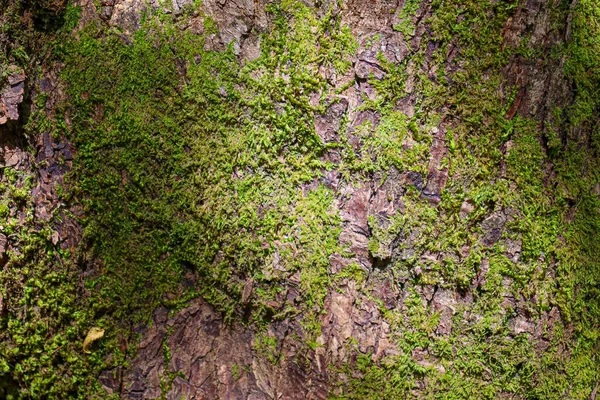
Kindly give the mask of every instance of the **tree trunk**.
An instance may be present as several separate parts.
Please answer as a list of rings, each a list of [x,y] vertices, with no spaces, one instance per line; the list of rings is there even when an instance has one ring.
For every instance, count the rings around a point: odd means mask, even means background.
[[[18,171],[3,196],[10,233],[0,235],[5,281],[1,295],[0,377],[9,383],[1,391],[33,397],[58,396],[189,399],[249,399],[554,398],[595,399],[600,381],[600,266],[599,69],[600,7],[590,0],[464,1],[421,0],[285,1],[222,0],[155,2],[110,0],[99,5],[82,0],[78,20],[71,5],[61,15],[60,30],[45,31],[35,40],[54,43],[48,56],[37,56],[38,70],[17,64],[7,76],[0,106],[0,123],[18,124],[20,140],[2,141],[5,169]],[[92,355],[83,354],[80,344],[92,326],[106,333],[92,345]],[[45,330],[14,330],[15,323],[43,325],[46,317],[58,321]],[[58,296],[78,299],[55,309],[45,303]],[[42,343],[19,345],[28,331],[43,336]],[[51,354],[48,364],[31,364],[36,354]],[[55,282],[46,289],[45,278],[58,270]],[[49,379],[48,368],[57,368],[59,378]],[[39,235],[37,242],[15,232]]]

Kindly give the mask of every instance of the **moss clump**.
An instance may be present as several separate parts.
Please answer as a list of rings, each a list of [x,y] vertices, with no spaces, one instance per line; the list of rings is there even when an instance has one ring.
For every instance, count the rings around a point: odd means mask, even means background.
[[[7,254],[1,254],[3,266],[0,272],[0,389],[0,396],[5,399],[54,397],[59,398],[75,396],[97,386],[91,378],[95,369],[103,366],[103,359],[94,354],[84,359],[81,353],[83,337],[93,318],[82,288],[78,285],[80,270],[72,261],[69,252],[55,245],[51,237],[57,233],[52,230],[52,222],[34,219],[35,206],[32,199],[30,180],[31,176],[15,169],[5,169],[0,197],[5,210],[0,217],[0,232],[6,240]]]

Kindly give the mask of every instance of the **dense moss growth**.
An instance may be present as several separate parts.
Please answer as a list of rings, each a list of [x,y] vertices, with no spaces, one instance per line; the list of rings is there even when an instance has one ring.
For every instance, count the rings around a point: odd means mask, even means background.
[[[85,334],[84,330],[91,322],[86,303],[78,286],[81,271],[71,260],[69,251],[61,249],[52,238],[55,233],[50,222],[35,218],[36,206],[33,200],[32,190],[36,180],[36,170],[28,169],[31,159],[25,155],[31,150],[27,138],[35,138],[38,133],[35,129],[22,129],[17,122],[10,122],[6,125],[0,125],[0,142],[2,146],[2,165],[0,169],[0,324],[0,397],[5,399],[24,398],[60,398],[79,391],[94,382],[86,366],[99,360],[94,355],[86,362],[80,356],[80,337]],[[56,31],[64,24],[64,2],[4,0],[0,2],[0,92],[4,89],[8,77],[16,71],[23,70],[26,76],[35,76],[41,63],[50,53],[48,45],[63,32]],[[26,106],[20,109],[23,119],[29,117]],[[26,84],[26,103],[30,91]]]
[[[177,29],[168,16],[155,15],[148,18],[129,46],[115,33],[106,32],[92,24],[79,34],[79,39],[61,49],[65,63],[63,76],[71,93],[69,134],[79,150],[79,159],[70,180],[72,195],[85,203],[87,219],[85,236],[104,268],[98,281],[90,282],[106,299],[96,307],[113,309],[118,317],[150,310],[176,293],[185,273],[193,273],[199,285],[192,290],[210,300],[230,317],[237,312],[243,283],[252,278],[256,284],[252,318],[259,319],[269,313],[268,302],[275,298],[279,280],[302,269],[301,284],[306,287],[306,312],[322,302],[328,255],[337,247],[336,215],[329,210],[332,197],[322,185],[303,189],[304,184],[315,182],[329,166],[319,158],[324,147],[312,129],[313,113],[322,106],[309,105],[309,96],[317,90],[329,90],[326,81],[313,76],[318,64],[340,63],[339,68],[347,68],[342,59],[351,51],[352,40],[331,16],[317,21],[307,7],[292,4],[273,7],[275,29],[264,39],[261,57],[241,68],[230,48],[225,52],[204,51],[204,38]],[[275,252],[285,263],[285,274],[259,268],[270,263]],[[312,28],[333,33],[324,37],[318,50],[312,46],[311,33]]]
[[[2,316],[0,320],[0,395],[6,399],[25,398],[70,397],[92,386],[94,381],[91,365],[99,365],[99,355],[92,355],[84,359],[81,354],[81,341],[86,329],[94,321],[88,302],[78,284],[80,277],[80,270],[71,260],[69,252],[61,249],[53,243],[51,227],[34,219],[34,207],[31,197],[31,177],[11,170],[6,170],[1,187],[1,203],[2,217],[1,230],[15,245],[2,261],[4,265],[0,274],[0,294],[2,298]]]
[[[132,38],[95,20],[73,35],[78,9],[69,6],[60,29],[52,57],[59,64],[68,99],[51,119],[41,109],[32,114],[26,129],[31,136],[48,131],[71,139],[79,153],[63,190],[65,203],[84,205],[84,251],[76,255],[54,248],[48,226],[20,225],[7,210],[15,204],[26,216],[34,213],[26,178],[7,168],[0,209],[5,228],[20,240],[22,251],[11,255],[2,272],[2,299],[12,298],[0,321],[0,380],[0,394],[21,398],[104,396],[95,379],[101,370],[125,364],[136,339],[135,325],[147,322],[159,304],[176,310],[192,297],[203,296],[229,319],[242,319],[260,329],[275,320],[298,317],[305,328],[307,349],[318,347],[319,319],[327,291],[343,280],[353,279],[363,294],[379,304],[400,354],[375,364],[369,354],[362,354],[344,371],[334,371],[340,379],[337,397],[352,399],[390,399],[411,397],[416,389],[429,398],[493,398],[504,395],[520,398],[587,398],[599,379],[600,267],[596,236],[600,230],[598,187],[600,134],[598,130],[600,45],[596,29],[600,8],[593,0],[580,1],[574,6],[569,41],[551,55],[565,58],[565,71],[576,91],[572,107],[554,110],[552,122],[541,129],[537,120],[505,116],[515,96],[500,96],[505,81],[500,71],[513,55],[536,58],[536,48],[502,46],[501,30],[518,2],[434,0],[430,34],[436,50],[427,58],[427,39],[398,66],[378,55],[386,73],[382,79],[369,79],[378,94],[376,100],[365,98],[360,110],[371,110],[380,117],[377,127],[367,122],[351,132],[342,124],[339,141],[325,144],[314,131],[314,117],[328,108],[336,88],[318,72],[321,66],[345,74],[358,44],[338,16],[288,0],[269,5],[270,30],[262,36],[260,56],[241,65],[232,46],[223,51],[208,50],[205,35],[179,29],[180,20],[192,17],[193,6],[178,16],[156,12],[146,15]],[[369,250],[374,259],[389,259],[390,242],[410,237],[411,256],[393,261],[382,271],[364,271],[354,263],[335,276],[327,272],[332,253],[351,254],[338,243],[342,223],[324,173],[336,169],[346,182],[356,183],[396,171],[426,174],[434,135],[443,119],[450,128],[445,135],[449,180],[436,206],[410,186],[403,199],[407,212],[397,214],[384,228],[371,218]],[[532,319],[558,306],[562,318],[546,336],[549,346],[539,351],[525,334],[512,335],[509,322],[518,312],[502,303],[506,285],[516,298],[528,299]],[[485,282],[472,294],[473,301],[454,311],[450,336],[435,334],[441,315],[427,306],[419,289],[428,286],[464,294],[485,263],[489,266]],[[388,274],[407,290],[406,313],[390,311],[372,291],[365,274]],[[482,221],[494,212],[512,211],[501,241],[489,246],[482,242]],[[416,34],[412,18],[420,2],[406,1],[395,29],[408,40]],[[255,350],[275,364],[279,359],[275,338],[259,334]],[[408,94],[407,79],[419,97],[415,115],[403,115],[395,105]],[[80,348],[86,333],[94,325],[106,331],[89,356]],[[281,287],[292,281],[299,287],[300,299],[282,310]],[[443,72],[450,44],[458,44],[457,72],[448,77]],[[85,279],[81,287],[75,262],[93,261],[98,274]],[[519,262],[507,259],[506,239],[522,242]],[[426,350],[436,358],[429,367],[414,361],[413,352]],[[334,163],[323,156],[334,147],[341,159]],[[215,31],[214,23],[203,15],[206,35]],[[422,262],[422,254],[445,254],[444,258]],[[465,201],[473,207],[467,217],[460,214]],[[350,134],[361,142],[360,151],[350,143]],[[563,0],[558,13],[567,14],[569,5]],[[436,77],[427,75],[435,66],[439,72]],[[410,246],[401,240],[400,251]]]
[[[242,67],[230,49],[222,52],[204,51],[204,37],[179,30],[171,15],[149,14],[129,44],[117,33],[92,22],[74,38],[55,43],[55,55],[64,65],[62,76],[70,96],[62,116],[49,121],[40,111],[33,115],[28,129],[53,129],[53,135],[66,135],[77,147],[78,157],[64,190],[65,200],[85,207],[84,239],[98,265],[99,277],[85,280],[85,296],[71,277],[64,276],[47,289],[49,297],[66,300],[32,322],[34,330],[48,318],[57,317],[49,331],[55,342],[49,343],[26,336],[24,329],[8,329],[16,356],[5,361],[4,371],[20,382],[22,396],[85,396],[97,389],[93,379],[101,369],[124,363],[123,340],[135,340],[131,329],[137,323],[146,322],[159,303],[174,307],[191,297],[202,295],[230,318],[235,314],[257,322],[301,314],[309,339],[319,332],[318,318],[329,280],[327,269],[330,254],[338,248],[339,218],[331,206],[333,196],[318,180],[331,165],[319,159],[324,147],[312,129],[313,114],[324,106],[309,104],[310,94],[332,89],[313,73],[320,64],[343,70],[350,66],[344,59],[353,52],[354,40],[332,15],[318,20],[307,7],[292,3],[270,7],[276,26],[263,40],[262,57]],[[274,315],[274,305],[283,280],[298,272],[303,296],[297,308],[285,309],[282,314]],[[102,327],[107,333],[92,356],[83,355],[80,348],[84,333],[92,326]],[[241,293],[246,281],[255,282],[249,305],[241,306]],[[33,272],[44,289],[47,282],[40,277],[48,272],[41,263]],[[313,28],[323,33],[319,48],[313,47]],[[10,327],[23,319],[12,312],[5,323]],[[41,241],[34,249],[38,257],[46,251]],[[36,354],[55,354],[59,356],[36,360]],[[17,279],[16,271],[4,269],[9,279]],[[45,301],[45,295],[38,290],[35,301]],[[76,15],[76,9],[69,8],[68,15]]]

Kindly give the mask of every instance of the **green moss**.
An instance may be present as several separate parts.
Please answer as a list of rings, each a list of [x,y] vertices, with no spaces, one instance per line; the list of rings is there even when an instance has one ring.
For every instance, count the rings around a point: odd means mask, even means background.
[[[93,321],[89,306],[79,286],[79,271],[70,258],[68,252],[53,245],[51,223],[33,220],[34,206],[31,197],[31,189],[27,177],[21,171],[5,170],[5,176],[12,189],[1,193],[3,205],[6,201],[14,202],[17,211],[27,215],[26,221],[12,224],[9,220],[1,222],[3,234],[8,234],[12,245],[0,273],[0,294],[3,310],[0,320],[0,367],[0,395],[6,398],[45,397],[74,397],[79,391],[92,390],[98,386],[89,377],[94,371],[104,366],[104,360],[95,354],[84,357],[81,349],[83,338]],[[6,206],[3,218],[8,217],[12,211]]]
[[[433,85],[427,76],[419,79],[416,90],[426,94],[416,106],[425,112],[447,107],[450,111],[452,130],[447,133],[449,179],[438,207],[432,207],[408,192],[404,199],[407,214],[396,218],[401,222],[401,239],[412,237],[410,244],[400,240],[400,251],[406,246],[416,255],[393,265],[391,277],[411,278],[410,271],[418,266],[423,272],[403,284],[409,287],[431,286],[463,292],[471,287],[483,261],[490,264],[484,285],[473,293],[473,303],[454,310],[452,333],[447,338],[433,334],[440,316],[423,305],[426,301],[421,294],[413,291],[400,314],[381,307],[381,311],[392,328],[391,336],[404,355],[374,363],[370,360],[355,367],[363,373],[343,387],[341,398],[404,398],[414,395],[449,398],[495,398],[509,393],[515,397],[540,398],[587,398],[595,386],[599,372],[597,356],[598,332],[596,277],[600,264],[591,249],[599,231],[598,197],[590,193],[597,180],[597,155],[590,145],[597,134],[597,121],[590,116],[599,106],[588,94],[598,83],[586,69],[594,69],[597,43],[591,21],[598,18],[598,7],[588,1],[574,8],[573,39],[562,51],[567,55],[566,72],[577,85],[574,105],[567,110],[557,110],[549,133],[539,131],[538,122],[518,117],[508,121],[504,117],[515,93],[503,100],[498,94],[502,79],[499,70],[513,54],[534,58],[538,53],[528,48],[526,37],[517,49],[501,45],[501,28],[517,3],[468,2],[433,2],[434,15],[430,21],[434,36],[440,44],[436,61],[441,71],[449,42],[459,43],[459,60],[465,68],[451,77],[451,85],[444,78]],[[547,335],[553,344],[546,350],[537,350],[525,333],[511,338],[509,322],[517,311],[502,302],[507,294],[529,299],[528,311],[534,317],[557,306],[563,317]],[[522,240],[519,262],[507,259],[501,246],[485,247],[480,242],[482,220],[492,212],[508,209],[512,212],[501,239]],[[406,71],[390,69],[378,86],[380,98],[372,104],[383,116],[395,101],[390,95],[389,85],[405,81]],[[373,233],[369,246],[372,255],[381,257],[394,233],[392,228],[381,228],[372,220],[370,226]],[[416,349],[429,349],[434,367],[415,366],[410,354]],[[420,48],[405,64],[407,69],[424,62]],[[467,199],[475,208],[467,217],[459,217],[460,206]],[[445,254],[443,259],[424,261],[421,257],[429,252]],[[553,163],[556,175],[548,176],[548,163]],[[373,159],[380,163],[387,158],[378,153]],[[372,163],[362,167],[369,171],[378,170]],[[425,384],[415,393],[417,381]],[[575,329],[574,334],[564,335],[565,330]],[[376,131],[375,140],[386,138]],[[550,144],[548,152],[543,143],[547,138]],[[559,349],[582,349],[565,352]],[[411,132],[422,130],[415,126]]]
[[[80,288],[76,270],[67,252],[59,256],[66,266],[53,287],[47,275],[59,266],[47,233],[40,236],[8,221],[4,229],[21,232],[24,254],[11,254],[11,264],[1,273],[25,286],[22,297],[17,296],[8,318],[2,319],[2,365],[17,366],[3,375],[15,381],[10,390],[20,387],[22,396],[83,397],[101,392],[94,378],[102,370],[126,362],[117,344],[121,340],[135,341],[129,326],[146,321],[159,303],[177,309],[189,299],[201,295],[230,318],[243,313],[240,299],[245,280],[255,281],[251,320],[261,324],[273,318],[299,314],[306,327],[306,343],[312,342],[320,330],[319,317],[330,280],[327,271],[329,256],[340,248],[337,243],[340,226],[331,191],[317,184],[310,188],[330,166],[320,159],[325,147],[312,128],[314,113],[322,108],[309,105],[309,97],[317,91],[333,90],[324,78],[315,73],[322,64],[346,72],[355,44],[349,31],[330,13],[319,19],[308,7],[292,2],[270,7],[275,28],[262,39],[262,56],[242,67],[230,48],[222,52],[204,50],[204,37],[180,31],[168,14],[146,15],[142,26],[126,45],[118,34],[92,22],[75,36],[57,40],[54,54],[64,66],[61,76],[68,90],[68,124],[60,117],[49,118],[41,111],[34,112],[26,129],[67,135],[79,150],[72,172],[61,189],[65,201],[85,206],[84,239],[90,257],[98,261],[99,276],[85,280]],[[297,308],[275,304],[289,275],[299,273],[302,301]],[[91,324],[105,328],[106,335],[92,355],[82,355],[79,342]],[[30,208],[29,186],[12,186],[6,202]],[[53,298],[49,312],[22,317],[13,314],[30,308],[29,302],[42,302],[35,307],[46,307],[47,297]],[[78,8],[68,8],[64,30],[72,29],[78,18]],[[216,33],[215,22],[205,17],[206,34]],[[14,185],[19,176],[7,169],[7,180]],[[271,271],[264,267],[275,262],[276,254],[281,264]],[[164,382],[164,389],[169,387],[172,376]]]
[[[598,379],[598,337],[600,316],[597,243],[599,199],[594,193],[598,180],[597,70],[598,44],[592,21],[598,19],[598,7],[590,0],[578,2],[574,10],[571,42],[554,52],[565,57],[566,72],[576,88],[573,106],[555,110],[546,130],[540,132],[536,122],[522,117],[504,118],[518,91],[509,87],[506,100],[498,94],[504,80],[499,72],[512,55],[538,57],[525,38],[517,48],[502,47],[502,28],[517,2],[433,1],[430,26],[438,48],[429,60],[425,55],[426,41],[398,66],[378,57],[387,75],[381,80],[370,80],[379,98],[365,101],[361,109],[375,111],[381,118],[377,127],[367,123],[351,132],[360,139],[360,151],[351,146],[344,122],[339,143],[325,145],[314,132],[313,121],[329,104],[308,101],[316,93],[324,99],[335,90],[318,71],[323,66],[343,74],[351,68],[350,57],[357,48],[351,33],[332,12],[319,17],[311,8],[293,0],[268,5],[273,29],[262,37],[260,58],[241,66],[231,47],[222,52],[205,50],[205,37],[178,30],[170,14],[149,14],[127,45],[118,34],[93,23],[57,45],[54,54],[64,66],[62,77],[69,94],[65,121],[34,112],[27,131],[65,134],[77,145],[78,158],[63,190],[65,201],[84,205],[86,256],[99,262],[99,275],[78,286],[78,272],[68,254],[53,247],[48,228],[20,227],[9,206],[32,215],[29,184],[13,170],[4,171],[7,185],[0,210],[6,234],[17,234],[22,251],[13,253],[3,273],[2,297],[11,296],[10,312],[1,318],[0,379],[11,383],[0,393],[26,397],[83,397],[100,391],[93,377],[103,370],[126,362],[116,343],[123,337],[133,342],[130,325],[146,322],[159,303],[177,310],[194,296],[203,296],[230,320],[243,315],[262,332],[273,319],[300,318],[307,350],[319,347],[320,321],[326,293],[351,278],[365,297],[376,304],[390,326],[390,337],[400,353],[375,363],[371,354],[361,354],[343,372],[356,378],[340,385],[340,398],[406,398],[418,393],[425,397],[461,398],[510,396],[524,398],[587,398]],[[427,174],[433,135],[445,111],[447,157],[441,162],[450,172],[439,206],[432,205],[410,186],[403,198],[405,209],[383,224],[371,217],[369,249],[374,259],[391,260],[392,243],[410,256],[395,259],[382,273],[407,292],[402,312],[388,310],[356,263],[331,276],[328,261],[334,253],[347,255],[338,242],[341,224],[332,191],[318,183],[326,171],[337,169],[349,183],[386,175],[391,170]],[[512,337],[510,323],[518,311],[502,302],[507,295],[525,299],[532,319],[557,306],[563,318],[547,331],[548,349],[538,350],[525,333]],[[454,308],[450,336],[436,334],[442,315],[431,308],[422,290],[428,287],[466,294],[486,262],[490,266],[483,284],[471,293],[473,303]],[[481,222],[493,212],[512,210],[499,244],[483,246]],[[83,356],[79,344],[91,325],[100,325],[108,332],[93,355]],[[394,108],[406,94],[406,82],[411,74],[417,96],[416,115],[410,119]],[[414,35],[413,17],[420,3],[408,0],[400,11],[398,30],[408,37]],[[254,349],[275,364],[280,358],[275,337],[259,333]],[[451,42],[458,43],[461,71],[446,78],[443,65]],[[507,259],[505,239],[522,241],[519,262]],[[300,294],[295,305],[285,302],[291,279],[299,284]],[[342,160],[337,166],[322,157],[331,146],[341,149]],[[65,31],[75,27],[79,10],[67,9]],[[252,297],[242,306],[242,288],[252,282]],[[217,33],[216,22],[205,17],[206,35]],[[466,200],[475,208],[461,217],[460,207]],[[429,359],[418,363],[413,354],[428,351]],[[162,385],[165,392],[174,376],[168,375]],[[435,80],[424,73],[437,66]],[[170,349],[164,345],[165,363],[170,360]],[[26,60],[17,50],[12,58]],[[551,162],[555,174],[545,173]]]
[[[300,314],[306,329],[306,343],[312,343],[320,331],[319,317],[330,280],[327,270],[331,253],[340,250],[337,241],[341,222],[332,206],[333,194],[323,186],[298,190],[304,185],[316,182],[329,165],[320,160],[324,147],[311,125],[317,109],[307,101],[314,91],[332,90],[325,79],[313,73],[323,64],[344,71],[355,45],[349,32],[331,13],[319,20],[308,8],[291,2],[270,9],[276,22],[274,30],[263,38],[263,56],[241,68],[231,48],[221,53],[204,50],[204,37],[179,31],[166,15],[148,16],[129,46],[116,34],[92,24],[56,47],[56,54],[64,64],[62,77],[68,87],[70,124],[35,113],[28,129],[50,129],[67,134],[79,150],[74,168],[62,190],[68,202],[81,202],[86,212],[84,239],[93,258],[99,261],[99,276],[83,282],[89,295],[63,308],[66,314],[80,316],[70,336],[81,335],[93,320],[107,331],[99,349],[86,359],[73,344],[59,351],[66,361],[65,369],[78,365],[78,371],[57,382],[41,372],[39,364],[21,372],[11,372],[11,377],[24,377],[33,384],[21,390],[32,395],[81,396],[98,389],[92,378],[99,370],[125,362],[116,345],[120,337],[130,338],[129,325],[147,321],[158,303],[177,308],[189,299],[200,294],[230,318],[243,311],[239,304],[244,281],[252,279],[255,283],[251,320],[258,322]],[[288,276],[299,272],[302,301],[297,309],[275,305]],[[12,202],[27,202],[29,187],[11,190]],[[25,291],[25,301],[43,298],[35,285]],[[47,353],[40,338],[29,340],[33,352]],[[64,319],[56,322],[56,334],[62,336],[69,330]],[[25,333],[15,325],[11,338],[17,345]],[[61,277],[65,290],[79,290],[67,282],[77,280]],[[275,270],[264,269],[277,256],[280,264]],[[321,33],[318,47],[313,46],[314,28]],[[113,354],[110,365],[100,362],[107,353]],[[183,278],[191,274],[195,283],[190,287]],[[21,350],[18,360],[29,363],[26,353]],[[53,290],[52,296],[78,297]],[[40,266],[34,268],[36,276],[46,271]],[[93,383],[76,386],[83,380]]]
[[[344,268],[338,273],[333,277],[336,282],[343,282],[344,279],[351,279],[355,281],[359,285],[363,283],[367,277],[367,273],[355,262],[351,263],[351,264]]]
[[[276,338],[265,333],[259,334],[255,337],[255,342],[253,347],[257,354],[267,359],[270,363],[275,364],[279,363],[282,355],[278,348],[278,342]]]
[[[418,9],[420,4],[417,0],[408,0],[404,2],[403,6],[400,10],[398,17],[400,20],[400,24],[394,25],[393,29],[403,34],[406,40],[408,40],[415,35],[415,26],[413,20]]]

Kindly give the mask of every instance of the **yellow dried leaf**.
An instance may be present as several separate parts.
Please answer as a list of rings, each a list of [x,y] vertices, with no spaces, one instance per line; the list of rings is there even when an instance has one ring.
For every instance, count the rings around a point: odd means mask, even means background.
[[[95,341],[103,337],[105,332],[104,329],[93,327],[88,331],[88,332],[85,339],[83,343],[83,352],[86,353],[91,353],[88,349],[89,346]]]

